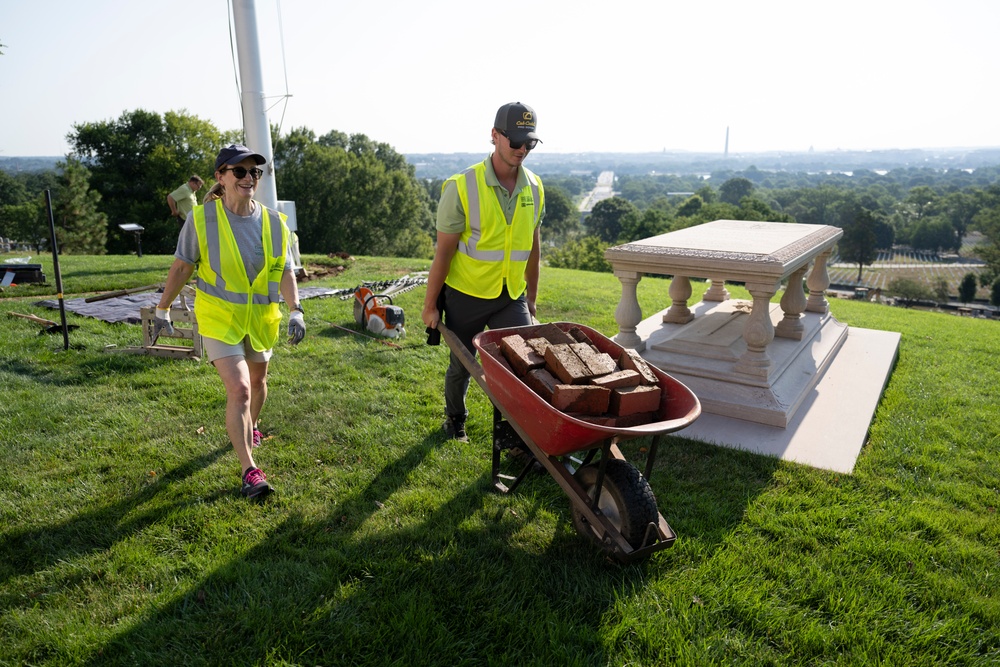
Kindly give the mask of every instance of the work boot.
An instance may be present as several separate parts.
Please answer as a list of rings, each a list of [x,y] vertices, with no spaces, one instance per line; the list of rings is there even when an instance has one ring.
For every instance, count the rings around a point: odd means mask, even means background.
[[[271,486],[267,483],[265,474],[258,468],[251,468],[247,469],[243,475],[241,491],[242,495],[250,499],[262,499],[268,495],[272,490]]]
[[[449,439],[454,439],[463,442],[468,442],[468,438],[465,429],[465,420],[451,417],[449,417],[444,421],[443,428],[444,432]]]

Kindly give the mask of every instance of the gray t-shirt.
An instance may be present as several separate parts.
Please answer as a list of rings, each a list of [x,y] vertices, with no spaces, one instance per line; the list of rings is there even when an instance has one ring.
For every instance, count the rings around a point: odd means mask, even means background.
[[[244,264],[247,270],[250,283],[254,280],[265,265],[263,238],[262,206],[258,203],[250,216],[240,216],[226,209],[226,215],[231,227]],[[193,213],[189,213],[178,238],[177,246],[174,257],[196,266],[201,258],[198,240],[193,220]],[[285,270],[292,270],[290,253],[286,253]],[[272,219],[272,224],[277,223]]]

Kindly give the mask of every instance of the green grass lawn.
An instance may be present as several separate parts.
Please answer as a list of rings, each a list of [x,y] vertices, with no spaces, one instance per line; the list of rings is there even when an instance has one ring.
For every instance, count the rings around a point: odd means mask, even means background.
[[[58,313],[32,304],[55,293],[48,263],[49,286],[7,288],[0,302],[0,665],[241,665],[994,665],[1000,663],[1000,420],[997,415],[999,323],[832,299],[834,316],[853,326],[902,332],[899,358],[853,475],[838,474],[668,436],[650,482],[678,540],[643,563],[623,567],[573,532],[569,500],[548,475],[533,475],[510,497],[490,492],[491,409],[478,385],[470,390],[469,444],[446,441],[440,432],[447,347],[427,347],[419,319],[423,287],[398,296],[411,332],[397,350],[328,325],[353,326],[352,302],[329,298],[306,301],[308,336],[298,347],[278,344],[261,425],[267,437],[256,458],[278,491],[262,506],[239,496],[238,463],[223,429],[223,387],[211,365],[122,353],[141,342],[139,328],[69,315],[71,347],[8,310],[58,320]],[[613,336],[620,286],[612,275],[543,268],[538,311],[543,321],[575,321]],[[162,282],[171,257],[64,257],[60,259],[66,297]],[[428,261],[356,258],[343,274],[309,283],[344,288],[428,268]],[[637,289],[646,316],[668,306],[667,279],[647,277]],[[641,464],[640,442],[622,447]]]

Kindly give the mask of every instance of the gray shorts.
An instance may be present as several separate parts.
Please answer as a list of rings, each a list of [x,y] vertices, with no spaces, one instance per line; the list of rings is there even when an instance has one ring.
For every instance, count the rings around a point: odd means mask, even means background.
[[[273,348],[260,352],[254,350],[247,335],[242,342],[230,345],[218,340],[207,337],[202,337],[202,346],[210,362],[226,357],[235,356],[243,356],[247,361],[257,363],[268,362],[273,354]]]

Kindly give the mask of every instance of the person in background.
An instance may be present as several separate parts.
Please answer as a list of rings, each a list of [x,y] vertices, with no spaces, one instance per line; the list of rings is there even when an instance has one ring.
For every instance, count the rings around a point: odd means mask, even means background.
[[[432,330],[442,320],[474,355],[472,338],[487,328],[504,328],[531,324],[535,316],[540,254],[540,226],[544,211],[544,191],[541,180],[522,163],[540,140],[536,132],[536,117],[532,108],[519,102],[504,104],[497,112],[491,133],[494,150],[485,160],[448,179],[443,185],[437,216],[437,243],[429,274],[422,314],[423,323]],[[465,426],[467,416],[466,399],[470,378],[469,372],[452,351],[445,377],[445,410],[444,432],[450,438],[467,441]]]
[[[257,421],[267,396],[267,372],[280,327],[279,292],[291,309],[288,331],[292,345],[301,341],[306,331],[290,256],[290,235],[284,215],[263,206],[253,199],[265,158],[240,144],[223,147],[216,159],[215,179],[223,186],[222,197],[203,205],[195,206],[180,232],[174,260],[156,310],[152,337],[173,333],[169,307],[197,268],[196,294],[194,309],[205,352],[218,373],[226,390],[226,430],[242,467],[242,494],[249,498],[263,498],[273,490],[254,460],[252,451],[262,440]]]
[[[197,204],[195,193],[203,186],[204,182],[200,176],[196,175],[192,175],[186,183],[180,186],[168,195],[166,199],[172,216],[178,219],[182,226],[185,222],[188,215]]]

